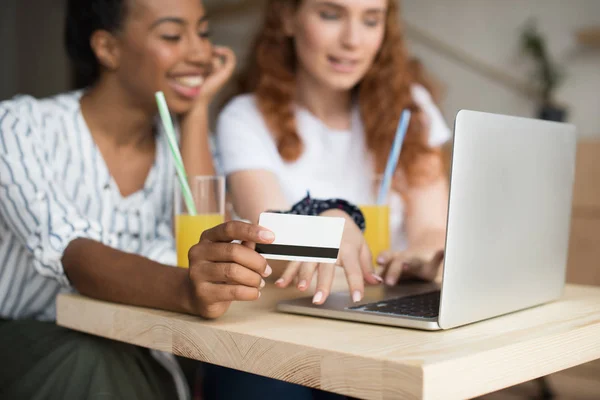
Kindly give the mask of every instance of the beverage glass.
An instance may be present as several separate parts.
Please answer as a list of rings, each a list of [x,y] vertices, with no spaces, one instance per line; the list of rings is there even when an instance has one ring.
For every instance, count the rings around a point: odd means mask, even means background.
[[[373,263],[376,264],[376,260],[379,254],[383,251],[389,250],[391,246],[390,227],[390,209],[388,201],[389,194],[382,205],[377,203],[377,197],[382,180],[382,177],[378,176],[371,179],[371,185],[372,195],[369,197],[373,200],[369,203],[358,205],[365,217],[366,227],[364,235],[366,241],[371,251],[373,258]]]
[[[177,264],[179,267],[188,268],[189,264],[188,253],[191,247],[198,243],[201,235],[206,230],[223,223],[225,218],[225,178],[222,176],[194,176],[188,178],[193,201],[196,208],[197,215],[190,215],[178,184],[175,190],[175,233],[177,256]]]

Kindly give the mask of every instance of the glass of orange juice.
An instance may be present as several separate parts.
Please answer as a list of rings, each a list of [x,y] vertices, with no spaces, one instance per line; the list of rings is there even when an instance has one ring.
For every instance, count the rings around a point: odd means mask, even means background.
[[[391,246],[390,227],[390,209],[388,201],[389,195],[382,204],[377,204],[377,196],[382,181],[382,177],[378,176],[372,179],[372,188],[371,203],[363,204],[359,206],[365,218],[366,225],[366,229],[364,233],[365,239],[372,253],[374,266],[379,254],[383,251],[389,250]]]
[[[177,255],[177,266],[185,268],[189,267],[188,253],[191,247],[198,243],[200,237],[204,231],[223,223],[225,218],[225,178],[222,176],[194,176],[189,178],[189,184],[192,196],[196,209],[196,215],[190,215],[188,211],[179,186],[175,189],[175,235]]]

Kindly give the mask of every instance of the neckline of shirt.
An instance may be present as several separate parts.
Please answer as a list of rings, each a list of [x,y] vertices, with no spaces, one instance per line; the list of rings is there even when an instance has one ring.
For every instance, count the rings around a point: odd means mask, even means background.
[[[303,115],[321,128],[321,130],[326,132],[332,135],[350,135],[354,136],[358,134],[362,134],[362,124],[360,120],[360,111],[357,102],[353,102],[351,112],[351,116],[350,127],[347,129],[338,129],[332,128],[328,126],[319,118],[315,115],[308,109],[296,103],[296,111],[299,115]]]
[[[84,157],[84,161],[95,164],[91,166],[99,170],[101,174],[95,183],[101,190],[108,186],[118,199],[118,205],[125,208],[129,205],[137,203],[138,198],[145,199],[156,183],[158,170],[164,162],[164,153],[163,132],[161,124],[155,123],[157,132],[155,157],[142,188],[126,196],[122,195],[112,175],[111,175],[105,160],[94,139],[82,113],[80,100],[84,90],[78,90],[74,92],[74,110],[77,114],[75,123],[80,125],[77,133],[81,135],[81,139],[86,141],[91,151],[91,158]]]

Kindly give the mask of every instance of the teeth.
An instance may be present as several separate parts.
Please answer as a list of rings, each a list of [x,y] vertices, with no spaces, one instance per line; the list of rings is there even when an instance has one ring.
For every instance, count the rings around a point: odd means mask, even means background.
[[[345,59],[333,58],[332,56],[332,60],[336,63],[344,65],[353,65],[354,63],[353,61]]]
[[[197,87],[203,84],[204,78],[201,76],[189,76],[187,77],[178,77],[174,79],[180,84],[187,87]]]

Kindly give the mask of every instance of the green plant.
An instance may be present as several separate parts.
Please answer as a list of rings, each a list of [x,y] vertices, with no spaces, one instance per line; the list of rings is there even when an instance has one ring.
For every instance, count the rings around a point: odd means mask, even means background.
[[[544,104],[552,103],[552,96],[555,89],[559,86],[563,79],[563,74],[560,70],[559,66],[552,61],[546,44],[546,40],[539,31],[535,20],[530,20],[525,27],[521,36],[521,48],[526,55],[532,58],[535,64],[534,78],[539,88],[541,97]]]

